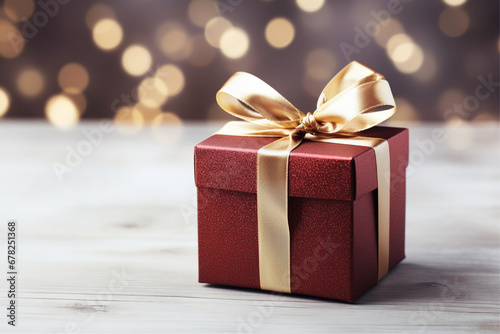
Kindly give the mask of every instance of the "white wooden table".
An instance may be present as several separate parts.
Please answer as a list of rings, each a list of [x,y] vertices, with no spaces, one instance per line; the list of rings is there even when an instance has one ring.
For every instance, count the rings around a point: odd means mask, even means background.
[[[7,221],[17,219],[18,242],[17,317],[15,328],[7,325],[8,288],[6,278],[0,281],[0,333],[19,333],[239,333],[320,333],[496,333],[500,332],[499,260],[500,174],[498,125],[478,125],[449,129],[447,140],[417,147],[417,140],[432,138],[432,131],[445,126],[440,124],[411,127],[411,163],[408,178],[407,214],[407,257],[388,277],[353,304],[296,296],[282,296],[251,290],[215,287],[197,283],[197,256],[195,194],[193,175],[193,146],[216,130],[220,125],[186,124],[181,140],[174,144],[159,144],[148,128],[135,135],[125,136],[115,131],[104,134],[100,145],[85,146],[83,130],[99,129],[98,122],[82,123],[74,130],[62,132],[43,122],[0,122],[0,268],[7,275]],[[54,160],[63,164],[69,149],[79,148],[89,153],[59,180],[53,169]]]

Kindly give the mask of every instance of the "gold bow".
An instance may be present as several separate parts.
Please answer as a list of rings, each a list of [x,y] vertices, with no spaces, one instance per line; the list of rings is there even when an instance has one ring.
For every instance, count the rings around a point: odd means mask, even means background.
[[[259,149],[257,159],[257,193],[260,284],[262,289],[290,293],[290,239],[288,221],[288,162],[290,152],[300,144],[304,138],[317,141],[374,147],[377,164],[379,207],[379,279],[388,272],[389,212],[389,201],[390,189],[382,173],[390,169],[388,144],[384,139],[355,136],[356,133],[372,127],[384,121],[395,113],[395,103],[388,83],[382,75],[357,62],[351,62],[334,77],[326,86],[319,97],[316,112],[304,114],[275,90],[260,79],[248,73],[238,72],[227,81],[217,94],[217,102],[227,112],[248,122],[229,122],[216,134],[250,136],[283,137]]]

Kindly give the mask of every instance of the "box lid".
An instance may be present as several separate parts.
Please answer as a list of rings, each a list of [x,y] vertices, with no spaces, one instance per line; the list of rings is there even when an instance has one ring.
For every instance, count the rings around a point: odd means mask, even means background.
[[[374,150],[368,147],[318,142],[305,140],[299,146],[290,153],[289,166],[289,196],[342,200],[353,200],[377,188],[376,167]],[[198,144],[195,148],[195,178],[196,186],[251,193],[256,193],[256,173],[257,151],[264,146],[277,139],[276,138],[215,135]],[[386,139],[389,144],[391,167],[391,182],[398,176],[404,180],[406,168],[408,164],[408,130],[403,128],[384,127],[378,126],[371,129],[361,132],[361,136],[380,138]]]

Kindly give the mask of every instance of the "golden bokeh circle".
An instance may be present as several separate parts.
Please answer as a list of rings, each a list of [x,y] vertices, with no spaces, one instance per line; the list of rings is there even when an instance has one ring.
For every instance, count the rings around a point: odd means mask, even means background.
[[[166,84],[161,80],[155,77],[148,77],[141,82],[138,88],[138,94],[139,102],[145,106],[151,108],[157,108],[166,102],[169,92]]]
[[[299,8],[305,12],[315,12],[319,10],[324,6],[325,2],[325,0],[296,0],[296,4],[297,4]]]
[[[175,22],[168,22],[161,24],[156,31],[156,40],[163,54],[169,58],[176,61],[188,59],[192,52],[192,46],[189,35],[183,26]]]
[[[150,68],[152,64],[152,57],[148,49],[141,45],[136,44],[130,46],[123,52],[122,59],[122,65],[124,69],[129,75],[136,76],[140,76],[145,74]]]
[[[203,28],[207,23],[210,19],[218,15],[216,8],[217,3],[212,0],[192,0],[188,6],[188,16],[192,23],[198,27]]]
[[[218,48],[220,47],[220,42],[221,38],[225,31],[226,31],[232,27],[232,25],[230,21],[222,17],[214,17],[205,25],[204,34],[207,41],[211,46]]]
[[[73,127],[78,123],[80,114],[76,106],[72,100],[68,96],[61,94],[50,97],[47,102],[45,108],[45,113],[47,118],[52,124],[61,129],[69,129]]]
[[[108,18],[106,18],[97,22],[94,26],[92,30],[92,35],[94,42],[100,49],[108,51],[114,49],[119,46],[123,39],[123,30],[120,24],[116,20]]]
[[[223,54],[228,58],[233,59],[237,59],[242,57],[246,54],[248,50],[250,45],[250,41],[247,33],[243,29],[235,27],[231,27],[224,32],[221,37],[220,42],[220,48]]]
[[[271,20],[267,25],[265,31],[265,37],[267,41],[272,47],[279,48],[284,48],[288,46],[293,40],[295,35],[295,29],[292,23],[287,19],[282,17],[278,17]]]
[[[88,72],[85,67],[78,63],[69,63],[64,66],[60,71],[58,77],[58,82],[61,88],[65,92],[71,94],[78,94],[84,91],[87,87],[89,83],[89,76]]]
[[[158,68],[154,76],[158,80],[162,82],[167,88],[168,94],[169,96],[173,96],[179,94],[183,89],[185,85],[185,78],[183,73],[181,69],[177,66],[173,64],[167,64]]]
[[[35,8],[35,4],[33,0],[5,0],[3,8],[6,15],[11,20],[16,22],[20,22],[29,19],[33,14]]]
[[[104,19],[114,19],[116,18],[114,10],[109,6],[102,3],[98,3],[91,6],[87,11],[85,17],[85,22],[88,28],[92,30],[96,23]]]
[[[7,112],[10,106],[10,97],[6,90],[4,88],[0,87],[0,117],[3,117]]]
[[[469,26],[470,22],[469,16],[465,10],[459,7],[450,7],[443,10],[439,17],[439,27],[446,36],[454,38],[462,36],[467,30]]]
[[[449,6],[460,6],[464,4],[465,4],[466,0],[443,0],[444,3]]]
[[[337,61],[334,54],[330,50],[326,49],[319,48],[313,50],[308,53],[305,60],[305,64],[306,74],[312,78],[318,80],[320,80],[324,82],[330,79],[333,75],[335,71],[337,65]]]
[[[34,97],[40,94],[44,87],[44,79],[41,73],[37,70],[33,68],[27,68],[20,72],[17,78],[16,84],[18,89],[24,96],[29,97]]]
[[[24,49],[25,45],[25,40],[23,36],[17,27],[10,22],[6,20],[0,19],[0,56],[7,58],[14,58],[19,56]]]

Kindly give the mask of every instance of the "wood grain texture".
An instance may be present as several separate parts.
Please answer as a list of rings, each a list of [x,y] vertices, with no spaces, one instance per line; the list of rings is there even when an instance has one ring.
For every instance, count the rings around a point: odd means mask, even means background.
[[[195,191],[193,177],[193,146],[213,133],[220,125],[186,124],[181,141],[171,144],[160,144],[149,129],[127,137],[115,131],[103,135],[102,144],[94,145],[86,157],[59,180],[52,168],[53,161],[64,163],[69,148],[76,150],[86,138],[83,132],[99,128],[96,122],[81,123],[75,130],[60,132],[43,122],[3,121],[0,125],[0,227],[0,268],[6,268],[6,224],[9,219],[17,219],[19,234],[18,326],[14,329],[7,325],[5,308],[8,302],[6,279],[0,281],[0,332],[15,333],[306,333],[498,333],[500,329],[499,263],[500,171],[498,126],[477,125],[451,129],[441,129],[441,124],[413,126],[410,131],[411,141],[407,196],[407,259],[354,305],[308,297],[282,295],[250,290],[214,286],[197,283],[197,261]],[[448,138],[436,141],[431,134],[445,130]]]

